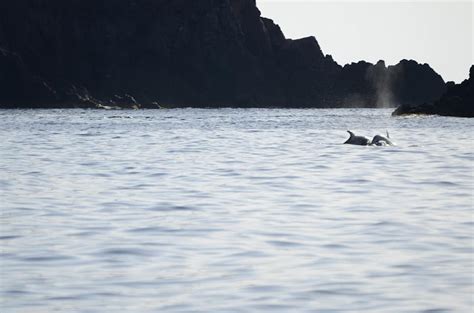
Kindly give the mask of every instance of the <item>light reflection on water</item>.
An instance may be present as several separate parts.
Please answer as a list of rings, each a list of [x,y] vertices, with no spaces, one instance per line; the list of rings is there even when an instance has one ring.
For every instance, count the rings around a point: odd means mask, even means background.
[[[471,312],[473,308],[473,161],[472,120],[441,117],[391,118],[388,110],[185,110],[170,110],[109,112],[80,110],[0,111],[0,188],[1,210],[0,239],[0,307],[2,312],[248,312]],[[341,145],[347,137],[346,128],[369,137],[389,130],[398,147],[362,147]]]

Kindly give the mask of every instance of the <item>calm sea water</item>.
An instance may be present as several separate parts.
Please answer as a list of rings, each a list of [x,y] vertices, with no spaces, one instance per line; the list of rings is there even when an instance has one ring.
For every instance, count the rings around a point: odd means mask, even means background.
[[[389,110],[206,110],[185,109],[148,111],[28,110],[0,111],[0,312],[405,312],[472,312],[474,305],[474,218],[473,214],[474,166],[474,120],[442,117],[391,118]],[[347,128],[366,137],[389,131],[397,147],[366,147],[342,145],[347,137]]]

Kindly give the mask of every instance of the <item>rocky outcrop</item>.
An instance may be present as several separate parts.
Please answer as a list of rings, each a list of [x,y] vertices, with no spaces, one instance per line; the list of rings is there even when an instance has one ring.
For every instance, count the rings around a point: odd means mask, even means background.
[[[391,91],[394,96],[394,104],[397,105],[404,103],[421,103],[433,101],[439,98],[446,90],[446,86],[444,81],[441,76],[434,71],[428,64],[420,64],[413,60],[402,60],[397,65],[388,67],[389,76],[390,76]]]
[[[384,61],[379,61],[375,65],[367,62],[362,61],[344,66],[335,84],[338,95],[344,96],[339,99],[339,106],[346,107],[392,107],[406,102],[419,104],[437,99],[446,89],[444,81],[428,64],[420,64],[412,60],[403,60],[393,66],[386,66]]]
[[[404,104],[397,108],[393,113],[393,115],[422,114],[435,114],[445,116],[470,117],[474,117],[474,65],[470,67],[469,78],[460,84],[456,84],[452,82],[446,83],[447,88],[446,92],[438,99],[432,102],[424,102],[421,104],[416,104],[410,103]]]
[[[393,106],[398,101],[412,101],[416,103],[437,98],[443,91],[442,79],[429,66],[410,61],[404,61],[392,68],[380,62],[375,65],[362,62],[341,67],[328,55],[324,55],[316,39],[312,37],[295,40],[286,39],[281,30],[272,20],[262,17],[254,0],[24,0],[0,1],[0,107],[136,107],[154,108],[162,106],[219,107],[223,106],[246,107],[329,107],[354,106],[373,107],[383,105]]]

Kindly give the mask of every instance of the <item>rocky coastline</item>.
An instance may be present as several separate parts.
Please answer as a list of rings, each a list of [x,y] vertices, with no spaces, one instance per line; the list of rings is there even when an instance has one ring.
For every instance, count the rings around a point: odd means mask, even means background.
[[[408,103],[418,106],[438,100],[446,91],[446,83],[429,65],[410,60],[402,60],[396,65],[386,66],[384,61],[373,64],[362,61],[342,66],[336,63],[330,55],[323,53],[316,38],[287,39],[280,28],[273,20],[262,17],[254,0],[48,0],[3,1],[0,6],[0,108],[131,108],[194,107],[275,107],[298,108],[361,107],[394,107],[399,104]]]

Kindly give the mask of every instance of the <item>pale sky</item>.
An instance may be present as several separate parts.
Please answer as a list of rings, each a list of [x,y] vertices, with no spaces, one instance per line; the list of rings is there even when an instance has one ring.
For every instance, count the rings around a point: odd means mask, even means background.
[[[331,54],[340,65],[363,60],[374,63],[381,59],[385,60],[387,65],[397,64],[400,59],[413,59],[421,63],[427,63],[446,80],[460,82],[468,77],[469,69],[474,62],[473,18],[474,12],[473,0],[463,1],[436,1],[420,0],[404,1],[372,0],[367,1],[347,0],[343,1],[305,0],[257,0],[257,4],[264,16],[272,19],[280,25],[287,38],[295,39],[312,35],[316,37],[324,54]]]

